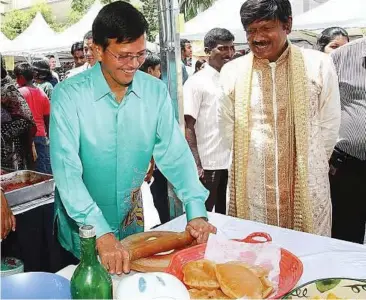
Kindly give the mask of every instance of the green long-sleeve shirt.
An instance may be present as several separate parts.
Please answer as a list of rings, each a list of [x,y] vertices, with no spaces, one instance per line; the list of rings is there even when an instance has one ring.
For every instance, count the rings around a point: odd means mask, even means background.
[[[55,200],[56,217],[58,221],[58,235],[62,245],[79,258],[80,252],[78,233],[78,225],[83,224],[93,225],[96,229],[97,237],[112,231],[119,239],[144,229],[141,224],[142,206],[136,204],[136,193],[142,184],[152,155],[159,168],[172,184],[178,197],[183,203],[189,220],[199,217],[206,217],[205,201],[209,193],[199,181],[193,157],[175,118],[172,103],[165,84],[149,75],[138,70],[120,105],[116,100],[104,77],[99,62],[94,67],[58,84],[53,91],[50,124],[50,140],[51,162],[57,189]]]

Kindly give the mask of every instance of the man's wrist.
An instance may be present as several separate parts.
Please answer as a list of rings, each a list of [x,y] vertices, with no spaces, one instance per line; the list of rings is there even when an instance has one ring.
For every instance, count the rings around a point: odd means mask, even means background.
[[[196,217],[198,218],[194,218],[186,222],[188,223],[195,220],[201,219],[207,222],[208,222],[208,218],[206,217]]]
[[[96,238],[96,240],[110,237],[115,237],[113,233],[112,232],[108,232],[104,234],[103,234],[100,236]]]
[[[204,203],[200,201],[190,201],[190,202],[185,205],[185,206],[187,221],[188,222],[194,219],[199,218],[206,218],[207,220],[207,211]]]

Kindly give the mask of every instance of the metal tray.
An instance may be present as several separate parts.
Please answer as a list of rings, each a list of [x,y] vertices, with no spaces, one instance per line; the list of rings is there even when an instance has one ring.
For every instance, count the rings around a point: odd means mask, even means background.
[[[41,173],[28,170],[23,170],[6,174],[0,176],[1,187],[6,190],[6,186],[10,184],[25,182],[30,183],[25,187],[10,191],[5,193],[9,206],[12,207],[37,199],[46,195],[52,194],[54,191],[54,180],[52,175],[46,174]],[[43,180],[40,182],[38,181]]]

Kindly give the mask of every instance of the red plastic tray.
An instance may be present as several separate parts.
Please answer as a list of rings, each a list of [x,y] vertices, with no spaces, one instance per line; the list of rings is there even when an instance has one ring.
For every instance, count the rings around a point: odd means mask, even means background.
[[[285,249],[281,248],[280,274],[279,283],[277,294],[269,297],[272,299],[279,299],[293,289],[301,277],[303,272],[303,265],[299,258]],[[182,269],[183,265],[191,261],[195,261],[204,258],[206,248],[206,244],[201,244],[196,246],[179,251],[173,256],[166,272],[172,274],[182,281],[183,281],[183,276]],[[251,234],[243,240],[235,240],[238,241],[248,243],[263,243],[273,241],[269,234],[261,232],[256,232]],[[264,238],[266,241],[259,240],[255,238]]]

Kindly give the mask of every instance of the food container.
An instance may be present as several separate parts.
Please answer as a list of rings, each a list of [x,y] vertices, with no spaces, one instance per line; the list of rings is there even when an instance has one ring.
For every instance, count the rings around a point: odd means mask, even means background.
[[[70,286],[70,281],[59,275],[51,273],[41,272],[25,272],[25,273],[9,276],[2,278],[0,295],[1,299],[71,299]]]
[[[272,299],[279,299],[293,289],[301,277],[303,272],[303,265],[299,258],[285,249],[281,248],[280,274],[278,290],[276,294],[269,297]],[[206,244],[202,244],[182,250],[173,255],[169,266],[166,270],[166,272],[175,276],[182,281],[183,281],[182,267],[188,262],[203,259],[206,251]],[[260,243],[271,242],[272,238],[266,233],[257,232],[251,234],[243,240],[235,240],[246,243]],[[259,240],[259,239],[265,239],[265,241]]]
[[[54,180],[52,175],[46,174],[41,173],[28,170],[23,170],[6,174],[0,176],[1,186],[8,201],[9,206],[12,207],[28,202],[53,193],[54,191]]]
[[[10,257],[6,257],[2,259],[1,260],[1,269],[0,273],[2,278],[3,277],[25,272],[24,271],[24,265],[22,261],[16,258]]]

